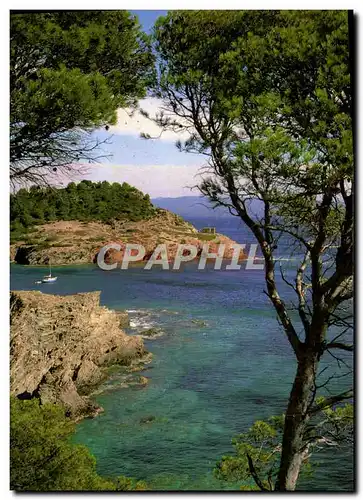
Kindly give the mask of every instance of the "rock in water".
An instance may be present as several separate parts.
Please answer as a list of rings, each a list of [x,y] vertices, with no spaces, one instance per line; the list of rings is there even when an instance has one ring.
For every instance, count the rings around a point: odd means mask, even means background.
[[[156,419],[156,417],[152,415],[150,415],[148,416],[142,417],[140,420],[140,424],[148,424],[154,422]]]
[[[151,339],[159,337],[163,335],[163,330],[162,332],[161,328],[155,327],[151,328],[150,328],[143,330],[140,331],[139,334],[141,337],[147,339]]]
[[[38,291],[13,291],[11,295],[11,393],[23,398],[39,397],[42,402],[54,402],[63,403],[68,409],[70,415],[77,419],[83,416],[96,414],[101,410],[85,395],[106,377],[106,371],[103,367],[116,363],[128,365],[146,354],[142,338],[138,336],[128,336],[120,328],[120,315],[100,305],[100,292],[84,293],[68,296],[59,296],[44,294]]]

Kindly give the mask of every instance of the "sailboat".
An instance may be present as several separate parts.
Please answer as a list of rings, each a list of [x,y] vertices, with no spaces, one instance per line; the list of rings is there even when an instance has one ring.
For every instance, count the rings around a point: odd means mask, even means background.
[[[42,278],[42,282],[45,283],[49,283],[54,282],[58,279],[56,278],[58,277],[52,276],[51,271],[51,265],[49,261],[49,275],[47,275]]]

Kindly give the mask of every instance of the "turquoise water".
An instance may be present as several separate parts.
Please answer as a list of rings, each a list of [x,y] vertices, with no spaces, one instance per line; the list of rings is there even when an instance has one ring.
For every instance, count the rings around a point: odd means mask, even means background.
[[[128,309],[131,321],[130,335],[152,326],[159,326],[165,335],[144,343],[153,354],[153,360],[141,374],[149,378],[149,384],[142,388],[116,389],[99,394],[96,398],[106,411],[98,417],[85,420],[77,426],[76,440],[87,445],[96,457],[99,473],[109,476],[126,475],[146,480],[155,489],[204,490],[234,489],[239,486],[222,483],[213,478],[212,471],[217,459],[233,450],[230,443],[232,436],[245,431],[255,420],[284,412],[295,369],[292,352],[279,327],[264,291],[262,271],[216,271],[209,269],[198,272],[193,264],[178,272],[167,272],[155,268],[149,271],[136,268],[125,271],[104,272],[93,266],[64,267],[53,269],[59,280],[53,284],[34,286],[34,281],[44,274],[44,269],[12,266],[11,289],[40,289],[48,293],[65,294],[101,290],[101,303],[115,309]],[[299,489],[320,490],[353,490],[352,450],[340,448],[317,454],[315,460],[320,463],[311,478],[299,482]],[[342,388],[350,382],[342,378],[334,382]],[[151,423],[141,423],[142,419],[149,416],[155,417]],[[291,292],[284,287],[285,298]]]

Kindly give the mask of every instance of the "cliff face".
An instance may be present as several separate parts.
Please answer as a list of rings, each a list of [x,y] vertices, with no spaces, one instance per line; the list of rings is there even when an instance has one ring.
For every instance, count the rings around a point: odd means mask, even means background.
[[[146,354],[142,339],[137,336],[128,336],[120,328],[120,324],[125,324],[125,314],[117,313],[99,305],[100,292],[85,293],[69,296],[54,296],[35,291],[16,291],[11,293],[11,393],[23,398],[38,397],[44,402],[59,402],[64,404],[75,419],[87,415],[94,415],[100,410],[85,394],[105,378],[105,366],[117,363],[128,365]]]
[[[38,226],[27,236],[26,240],[17,242],[11,246],[10,253],[11,259],[21,264],[42,265],[47,264],[50,258],[52,265],[90,263],[95,262],[100,248],[112,242],[118,243],[123,247],[126,243],[141,244],[146,248],[146,257],[150,256],[158,244],[166,243],[168,256],[171,261],[175,256],[178,244],[191,244],[197,246],[200,253],[204,244],[208,243],[210,252],[217,252],[219,244],[226,244],[225,258],[228,259],[232,257],[234,241],[220,234],[212,235],[201,234],[189,223],[185,221],[180,217],[168,211],[159,209],[157,215],[149,219],[136,222],[126,221],[114,221],[109,224],[98,222],[59,221]],[[122,258],[123,250],[119,253],[113,253],[111,261],[118,261]]]

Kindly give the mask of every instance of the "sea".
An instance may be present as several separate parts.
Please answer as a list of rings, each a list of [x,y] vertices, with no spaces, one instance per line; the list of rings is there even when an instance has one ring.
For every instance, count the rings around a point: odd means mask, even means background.
[[[216,270],[210,265],[199,271],[195,263],[189,263],[177,271],[161,269],[158,265],[147,271],[138,266],[125,270],[103,271],[94,265],[56,267],[51,271],[59,277],[56,283],[38,285],[34,283],[47,272],[42,267],[11,265],[11,290],[40,290],[46,293],[65,295],[100,290],[101,304],[116,310],[127,310],[130,318],[129,334],[133,335],[154,327],[159,328],[164,335],[144,342],[153,355],[152,362],[140,373],[150,380],[146,387],[117,387],[117,371],[113,373],[113,386],[100,391],[93,397],[106,410],[96,418],[84,420],[77,425],[74,441],[86,445],[96,457],[98,473],[110,477],[123,475],[145,480],[152,489],[162,491],[210,491],[239,490],[239,484],[217,480],[212,471],[222,456],[233,454],[232,437],[247,431],[255,421],[282,414],[285,410],[296,367],[294,356],[266,295],[262,269],[247,269],[243,264],[240,270]],[[297,490],[312,491],[353,491],[354,456],[352,446],[341,445],[319,450],[311,457],[312,473],[299,479]],[[253,238],[239,220],[233,217],[217,218],[188,218],[199,229],[210,226],[249,248]],[[288,304],[294,299],[293,292],[281,277],[292,280],[300,254],[286,243],[279,247],[277,280],[284,300]],[[322,381],[333,374],[329,391],[343,390],[351,384],[351,375],[344,375],[345,366],[340,365],[328,355],[322,359]],[[302,329],[297,317],[292,313],[297,330],[302,335]],[[353,363],[347,352],[346,365]]]

